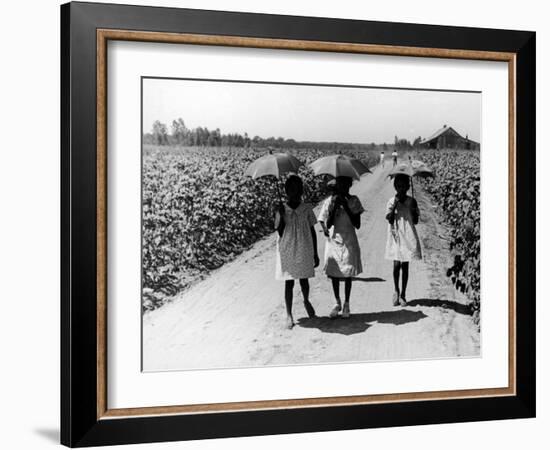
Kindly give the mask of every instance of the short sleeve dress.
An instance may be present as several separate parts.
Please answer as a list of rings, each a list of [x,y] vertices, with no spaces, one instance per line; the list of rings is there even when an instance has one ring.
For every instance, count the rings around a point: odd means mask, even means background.
[[[277,280],[285,280],[311,278],[314,276],[314,254],[313,239],[311,235],[311,228],[317,221],[314,213],[310,204],[301,202],[295,210],[286,204],[284,206],[285,212],[284,217],[285,227],[282,236],[278,237],[276,251],[276,272],[275,276]]]
[[[363,271],[361,259],[361,253],[355,229],[349,216],[341,205],[334,213],[334,220],[325,244],[324,267],[325,274],[332,278],[347,278],[356,276]],[[326,224],[333,208],[334,197],[328,197],[324,202],[319,213],[318,220]],[[359,199],[355,197],[354,201],[359,203]]]
[[[395,212],[395,219],[393,225],[388,223],[385,256],[386,259],[404,262],[408,262],[412,260],[418,260],[422,259],[422,255],[419,236],[413,221],[412,209],[414,200],[408,195],[404,202],[398,202]],[[387,213],[391,212],[396,200],[394,196],[387,202]]]

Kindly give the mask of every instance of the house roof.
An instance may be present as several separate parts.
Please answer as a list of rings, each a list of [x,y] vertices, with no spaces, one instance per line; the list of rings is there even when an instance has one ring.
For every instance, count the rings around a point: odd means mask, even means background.
[[[421,141],[420,144],[425,144],[437,138],[450,130],[460,137],[465,140],[474,143],[478,143],[468,138],[465,138],[462,136],[453,128],[449,126],[444,126],[438,130],[430,136],[427,138]]]
[[[420,144],[428,143],[430,141],[437,138],[441,135],[450,130],[453,130],[456,134],[460,136],[461,135],[455,131],[452,127],[444,126],[438,130],[433,134],[427,138],[421,141]]]

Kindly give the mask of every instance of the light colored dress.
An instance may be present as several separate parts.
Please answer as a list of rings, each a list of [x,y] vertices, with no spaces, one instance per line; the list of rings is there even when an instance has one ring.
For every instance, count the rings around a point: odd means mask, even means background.
[[[422,259],[420,241],[413,220],[412,207],[413,209],[413,197],[407,196],[404,202],[398,202],[395,212],[395,219],[393,225],[388,223],[386,248],[385,253],[385,259],[394,260],[405,262]],[[390,213],[396,201],[396,197],[392,197],[387,204],[386,214]]]
[[[285,227],[282,236],[278,237],[276,251],[276,272],[275,276],[277,280],[286,280],[310,278],[314,276],[314,256],[313,239],[311,233],[311,228],[317,221],[311,205],[301,202],[295,210],[286,204],[284,206],[285,211],[284,218]]]
[[[327,276],[334,278],[343,278],[354,277],[362,272],[361,253],[355,229],[349,216],[341,205],[335,212],[333,226],[328,230],[330,235],[326,238],[324,261],[324,270]],[[334,197],[329,197],[324,202],[319,213],[318,220],[324,222],[326,225],[333,207]],[[355,196],[355,202],[360,202]]]

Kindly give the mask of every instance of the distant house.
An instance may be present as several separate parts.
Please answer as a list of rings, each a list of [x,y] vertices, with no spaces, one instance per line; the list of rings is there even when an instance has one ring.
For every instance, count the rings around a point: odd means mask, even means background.
[[[429,137],[420,141],[419,145],[422,147],[432,149],[444,149],[448,148],[453,149],[464,149],[479,150],[480,146],[478,142],[469,139],[467,135],[463,137],[450,126],[445,125]]]

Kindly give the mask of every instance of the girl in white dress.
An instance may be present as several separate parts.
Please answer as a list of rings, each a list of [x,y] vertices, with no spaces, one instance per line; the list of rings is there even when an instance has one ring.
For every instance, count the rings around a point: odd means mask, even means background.
[[[328,316],[335,319],[342,310],[342,318],[350,318],[350,297],[353,278],[362,272],[361,255],[359,244],[355,230],[360,228],[360,215],[364,210],[358,198],[348,193],[352,183],[351,177],[337,177],[335,187],[336,193],[326,199],[322,206],[318,219],[326,236],[324,270],[327,275],[331,280],[336,303]],[[339,288],[341,279],[345,285],[345,301],[342,309]]]
[[[394,283],[393,306],[406,306],[406,291],[408,280],[410,260],[422,260],[420,241],[415,225],[419,222],[419,208],[415,199],[406,194],[410,186],[410,179],[408,175],[400,174],[394,177],[394,186],[397,194],[388,200],[386,218],[388,222],[385,258],[393,261],[393,275]],[[398,286],[401,273],[401,290]]]
[[[314,277],[314,268],[319,265],[316,236],[314,226],[317,221],[311,206],[302,202],[303,188],[302,180],[297,175],[290,175],[286,181],[285,186],[287,202],[279,205],[275,220],[275,226],[279,236],[277,241],[276,254],[276,280],[285,280],[285,303],[287,315],[287,328],[292,329],[294,325],[292,310],[294,282],[297,278],[300,284],[304,301],[304,306],[309,317],[315,317],[315,311],[309,300],[309,285],[308,278]]]
[[[394,150],[391,155],[392,156],[393,164],[394,168],[397,164],[397,162],[398,154],[396,150]]]

